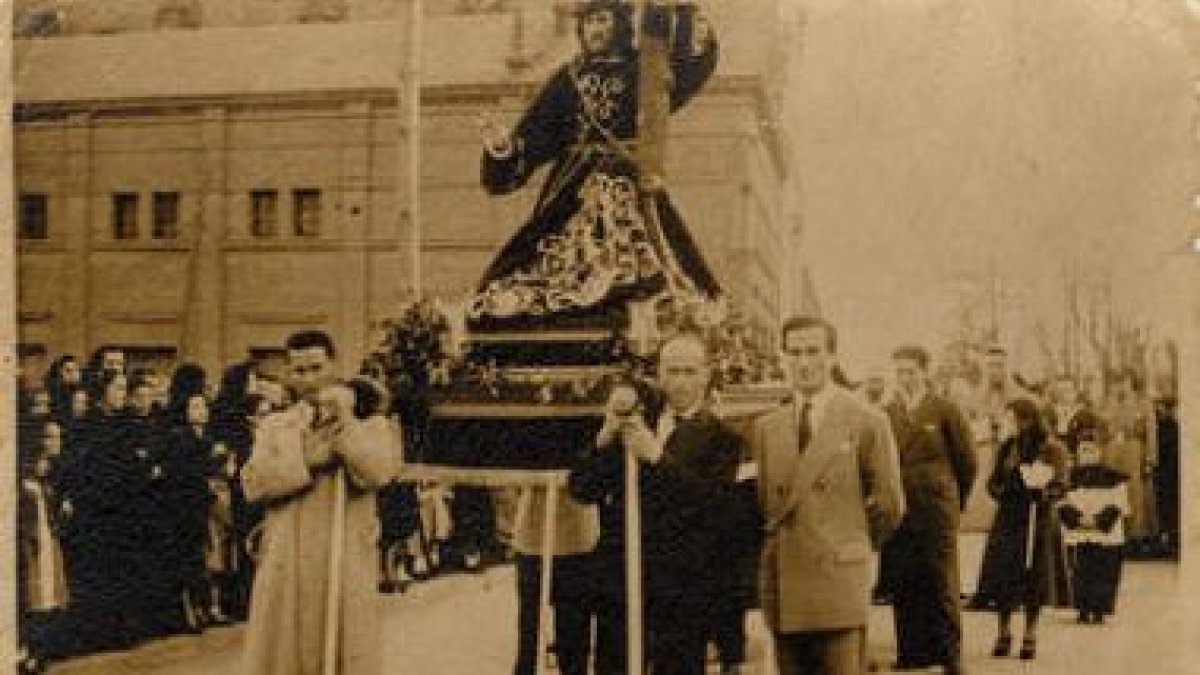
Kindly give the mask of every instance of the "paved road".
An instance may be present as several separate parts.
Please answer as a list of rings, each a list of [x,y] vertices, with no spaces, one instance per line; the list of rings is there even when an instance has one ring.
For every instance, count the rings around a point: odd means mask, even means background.
[[[1014,659],[996,660],[987,656],[994,633],[994,616],[973,611],[965,616],[965,657],[969,673],[992,675],[1068,673],[1084,675],[1123,675],[1127,673],[1173,675],[1197,672],[1194,663],[1200,663],[1200,645],[1181,639],[1185,604],[1178,591],[1179,568],[1167,563],[1134,563],[1127,566],[1118,616],[1104,627],[1078,626],[1070,614],[1052,614],[1042,627],[1039,658],[1031,664]],[[387,622],[387,659],[395,675],[508,675],[513,653],[515,607],[511,567],[498,567],[484,574],[447,577],[413,589],[405,595],[385,597]],[[236,675],[241,628],[214,629],[199,637],[184,637],[161,641],[127,653],[101,655],[58,665],[49,671],[55,675],[95,675],[125,673],[152,675]],[[890,610],[882,607],[873,609],[871,621],[871,654],[881,663],[891,662]],[[757,617],[752,617],[752,653],[757,658],[749,672],[765,675],[772,673],[765,666],[763,634]]]

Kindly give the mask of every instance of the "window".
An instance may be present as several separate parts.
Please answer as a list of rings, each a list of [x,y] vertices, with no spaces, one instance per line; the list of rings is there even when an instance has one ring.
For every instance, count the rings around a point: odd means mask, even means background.
[[[458,0],[454,12],[460,14],[468,14],[491,13],[500,12],[505,10],[507,4],[506,0]]]
[[[119,240],[129,240],[138,238],[138,225],[137,221],[139,197],[138,193],[113,193],[112,198],[112,211],[111,215],[113,238]]]
[[[179,210],[180,200],[178,192],[154,192],[153,197],[153,210],[152,236],[156,239],[176,239],[179,234]]]
[[[321,192],[317,189],[298,189],[293,191],[293,231],[296,236],[309,237],[319,236],[321,227]]]
[[[250,234],[255,237],[272,237],[278,235],[278,192],[274,190],[255,190],[250,193],[251,202],[250,225]]]
[[[45,240],[49,238],[48,223],[48,199],[46,194],[25,193],[20,196],[19,207],[19,221],[18,230],[20,238],[26,240]]]
[[[201,24],[201,9],[198,0],[166,0],[158,9],[154,18],[155,29],[190,29],[199,28]]]

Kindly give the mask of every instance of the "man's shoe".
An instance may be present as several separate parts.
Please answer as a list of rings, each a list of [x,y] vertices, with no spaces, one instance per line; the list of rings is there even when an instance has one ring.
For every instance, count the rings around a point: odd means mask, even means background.
[[[1036,656],[1036,638],[1034,637],[1028,636],[1023,638],[1019,655],[1020,659],[1025,660],[1033,660]]]

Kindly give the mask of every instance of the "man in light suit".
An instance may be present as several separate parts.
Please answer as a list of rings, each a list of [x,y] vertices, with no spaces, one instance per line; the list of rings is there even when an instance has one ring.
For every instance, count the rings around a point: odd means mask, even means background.
[[[749,443],[758,464],[760,504],[765,522],[765,539],[760,570],[760,589],[763,611],[773,637],[779,675],[859,675],[865,671],[865,636],[872,581],[871,554],[900,522],[905,506],[896,448],[887,418],[832,382],[829,375],[836,356],[836,328],[821,319],[800,316],[784,323],[782,345],[795,390],[793,401],[763,416],[752,426]]]

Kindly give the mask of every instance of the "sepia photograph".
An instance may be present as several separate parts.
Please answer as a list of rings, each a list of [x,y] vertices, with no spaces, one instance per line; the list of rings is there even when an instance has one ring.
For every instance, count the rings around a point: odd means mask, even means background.
[[[1200,464],[1187,457],[1200,421],[1200,0],[14,0],[0,4],[6,82],[4,264],[4,466],[0,673],[70,675],[864,675],[868,673],[1182,675],[1200,670],[1189,561],[1200,542]]]

